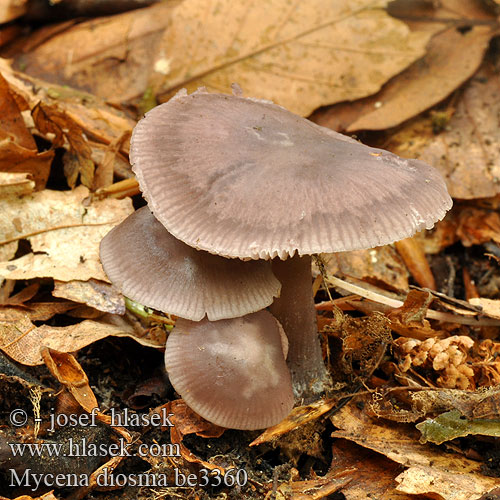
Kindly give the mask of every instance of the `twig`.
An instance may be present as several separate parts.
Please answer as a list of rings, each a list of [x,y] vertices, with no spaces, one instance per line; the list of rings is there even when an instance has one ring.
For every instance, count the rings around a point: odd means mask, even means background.
[[[20,235],[4,240],[0,241],[0,246],[6,244],[16,241],[24,239],[44,233],[56,230],[76,227],[95,226],[116,224],[119,222],[113,219],[112,221],[97,223],[80,223],[72,224],[57,226],[46,228],[30,233]]]
[[[370,290],[361,287],[340,279],[334,276],[327,276],[328,282],[334,286],[355,294],[375,302],[384,304],[394,308],[398,308],[403,306],[404,302],[400,300],[391,298],[377,292]],[[455,315],[451,313],[444,312],[428,309],[426,313],[426,318],[431,319],[435,319],[440,321],[475,326],[500,326],[500,320],[490,318],[466,317]]]

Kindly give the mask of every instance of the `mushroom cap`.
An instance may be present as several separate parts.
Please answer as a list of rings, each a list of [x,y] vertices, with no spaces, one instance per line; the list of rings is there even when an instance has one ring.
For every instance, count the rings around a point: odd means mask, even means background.
[[[165,365],[172,385],[191,408],[207,420],[223,427],[248,430],[265,428],[279,423],[292,409],[294,402],[291,379],[282,351],[282,329],[277,320],[266,310],[238,318],[211,322],[207,320],[196,322],[180,319],[168,337],[165,353]]]
[[[363,145],[354,140],[313,123],[267,101],[221,94],[210,94],[198,91],[190,95],[183,92],[147,113],[134,129],[131,144],[131,161],[142,191],[157,219],[175,236],[191,246],[228,257],[247,258],[269,258],[332,252],[374,247],[405,238],[424,228],[430,228],[453,205],[440,172],[420,161],[403,159],[389,152]]]
[[[196,321],[200,320],[206,315],[212,320],[241,316],[267,307],[280,292],[281,285],[272,273],[269,263],[254,261],[245,262],[221,257],[196,250],[173,237],[151,213],[148,207],[143,207],[132,214],[103,238],[100,245],[100,257],[105,271],[111,281],[123,294],[140,303],[159,310]]]

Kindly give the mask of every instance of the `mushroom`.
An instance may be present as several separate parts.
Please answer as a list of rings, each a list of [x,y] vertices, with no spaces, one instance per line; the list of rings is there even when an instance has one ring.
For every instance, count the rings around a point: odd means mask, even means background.
[[[286,353],[286,338],[277,320],[268,311],[260,311],[240,318],[211,322],[205,319],[199,322],[180,319],[168,338],[165,353],[165,364],[172,385],[192,409],[211,422],[224,427],[251,430],[265,428],[280,422],[292,409],[294,402],[290,374],[285,361]]]
[[[272,303],[274,297],[279,295],[281,286],[266,263],[260,262],[246,262],[226,259],[192,248],[173,237],[155,218],[147,207],[143,207],[132,214],[103,238],[100,245],[100,256],[105,272],[113,284],[126,296],[144,305],[197,322],[207,315],[208,319],[213,321],[225,318],[233,318],[261,310]]]
[[[363,145],[352,139],[315,124],[268,101],[221,94],[210,94],[203,90],[188,95],[184,89],[168,102],[153,109],[135,127],[131,142],[131,161],[142,191],[154,215],[170,233],[192,247],[225,257],[243,259],[274,259],[273,269],[282,283],[281,296],[270,309],[283,325],[290,343],[288,362],[297,396],[309,400],[326,388],[329,380],[322,358],[311,293],[310,255],[322,252],[338,252],[384,245],[409,236],[441,219],[452,204],[443,179],[437,170],[420,161],[403,159],[389,152]]]
[[[142,304],[180,317],[168,339],[165,354],[165,363],[172,385],[192,409],[208,420],[221,426],[242,429],[256,429],[278,424],[293,408],[293,395],[290,374],[285,362],[287,343],[283,330],[276,319],[264,310],[279,294],[281,286],[273,274],[268,262],[227,259],[194,249],[173,237],[151,213],[148,207],[142,207],[108,233],[101,242],[100,255],[104,270],[113,284],[125,295]]]

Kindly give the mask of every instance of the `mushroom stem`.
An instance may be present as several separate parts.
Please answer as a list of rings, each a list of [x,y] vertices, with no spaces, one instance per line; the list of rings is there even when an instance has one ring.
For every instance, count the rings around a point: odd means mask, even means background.
[[[311,256],[298,257],[297,255],[286,260],[274,259],[272,263],[273,272],[282,285],[281,294],[269,308],[272,313],[282,325],[289,340],[289,350],[287,362],[292,378],[295,398],[305,403],[311,402],[318,395],[327,391],[331,386],[331,379],[324,365],[321,347],[318,334],[311,280]]]

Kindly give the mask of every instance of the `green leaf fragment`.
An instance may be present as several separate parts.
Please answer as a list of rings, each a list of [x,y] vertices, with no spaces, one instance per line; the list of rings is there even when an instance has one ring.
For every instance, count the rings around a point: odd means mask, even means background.
[[[137,302],[125,296],[125,305],[128,310],[133,314],[146,320],[158,322],[162,324],[164,328],[168,331],[172,330],[173,326],[173,321],[168,318],[161,316],[157,315],[152,309]]]
[[[500,419],[469,419],[465,417],[457,410],[453,410],[443,413],[435,418],[428,419],[416,425],[417,429],[421,432],[422,436],[420,440],[422,443],[429,442],[437,444],[442,444],[442,443],[458,437],[464,437],[470,435],[483,435],[487,436],[500,437]]]

